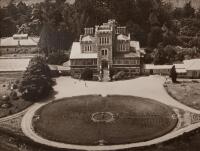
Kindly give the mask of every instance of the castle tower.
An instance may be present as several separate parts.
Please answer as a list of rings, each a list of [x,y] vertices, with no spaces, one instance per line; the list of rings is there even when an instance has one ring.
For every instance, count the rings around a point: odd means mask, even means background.
[[[113,20],[109,20],[108,23],[104,23],[104,24],[100,26],[96,26],[95,30],[96,38],[96,43],[98,55],[97,60],[98,71],[105,70],[103,69],[108,69],[112,67],[113,51],[113,45],[114,39],[115,33],[114,35],[115,25],[115,21]]]

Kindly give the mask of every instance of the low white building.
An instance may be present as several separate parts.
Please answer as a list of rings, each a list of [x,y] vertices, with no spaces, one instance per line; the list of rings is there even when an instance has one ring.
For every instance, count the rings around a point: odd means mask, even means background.
[[[162,75],[170,75],[170,71],[173,65],[175,65],[176,70],[178,77],[183,78],[200,78],[200,59],[193,59],[189,60],[184,60],[183,63],[179,64],[167,65],[162,65],[146,64],[144,67],[144,74],[149,75],[155,75],[153,74]]]
[[[170,73],[170,71],[172,67],[172,65],[158,65],[150,64],[146,64],[144,68],[144,73],[148,75],[152,75],[156,74],[161,75],[169,75]]]
[[[38,47],[39,37],[31,37],[27,35],[29,34],[16,34],[11,37],[5,37],[0,39],[0,50],[2,54],[10,54],[27,53],[36,52],[38,51]]]
[[[200,78],[200,59],[193,59],[191,60],[185,60],[183,61],[186,69],[187,71],[187,77],[190,78]]]

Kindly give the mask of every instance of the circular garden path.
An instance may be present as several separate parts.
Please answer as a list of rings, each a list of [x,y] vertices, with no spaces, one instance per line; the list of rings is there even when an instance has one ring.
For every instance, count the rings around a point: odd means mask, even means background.
[[[188,127],[175,131],[171,131],[176,124],[177,120],[174,116],[173,107],[178,108],[195,113],[200,113],[200,111],[190,108],[178,102],[169,96],[163,87],[164,78],[155,76],[151,77],[144,77],[133,80],[124,81],[109,83],[87,82],[87,83],[69,78],[63,78],[57,79],[57,85],[54,87],[57,92],[56,99],[45,103],[36,103],[24,116],[21,124],[24,134],[36,142],[55,147],[62,148],[82,150],[113,150],[122,149],[152,145],[158,143],[169,140],[182,134],[200,127],[200,123],[194,124]],[[96,95],[100,94],[105,97],[96,97],[90,101],[81,97],[81,101],[79,97],[74,97],[72,96],[92,95]],[[114,96],[116,101],[113,99],[108,99],[107,95],[117,95],[119,96]],[[74,134],[79,134],[80,138],[79,140],[73,139]],[[154,99],[160,102],[145,100],[139,97]],[[71,98],[72,100],[66,100],[59,101],[60,98]],[[120,98],[119,94],[124,96],[122,97],[130,97],[130,99]],[[78,130],[78,128],[83,125],[83,131]],[[149,121],[145,118],[147,115],[151,117]],[[171,108],[163,104],[174,106]],[[113,129],[115,133],[108,133]],[[77,101],[71,101],[77,98],[79,98]],[[117,138],[121,135],[122,139]],[[62,127],[65,125],[66,129]],[[90,138],[87,136],[93,136]]]

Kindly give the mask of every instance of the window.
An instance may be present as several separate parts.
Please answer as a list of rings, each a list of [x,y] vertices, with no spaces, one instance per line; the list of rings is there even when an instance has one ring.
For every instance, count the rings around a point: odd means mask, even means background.
[[[107,50],[105,50],[105,55],[107,55]]]
[[[107,56],[108,53],[106,49],[105,50],[103,49],[101,53],[102,53],[102,56]]]
[[[101,45],[105,44],[109,44],[109,37],[100,37],[99,40],[99,44]]]
[[[102,56],[104,56],[104,50],[102,50]]]

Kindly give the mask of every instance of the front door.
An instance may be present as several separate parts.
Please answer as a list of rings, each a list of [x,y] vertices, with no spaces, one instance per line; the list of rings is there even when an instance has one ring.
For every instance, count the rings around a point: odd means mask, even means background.
[[[108,69],[108,61],[104,60],[102,62],[102,69]]]

